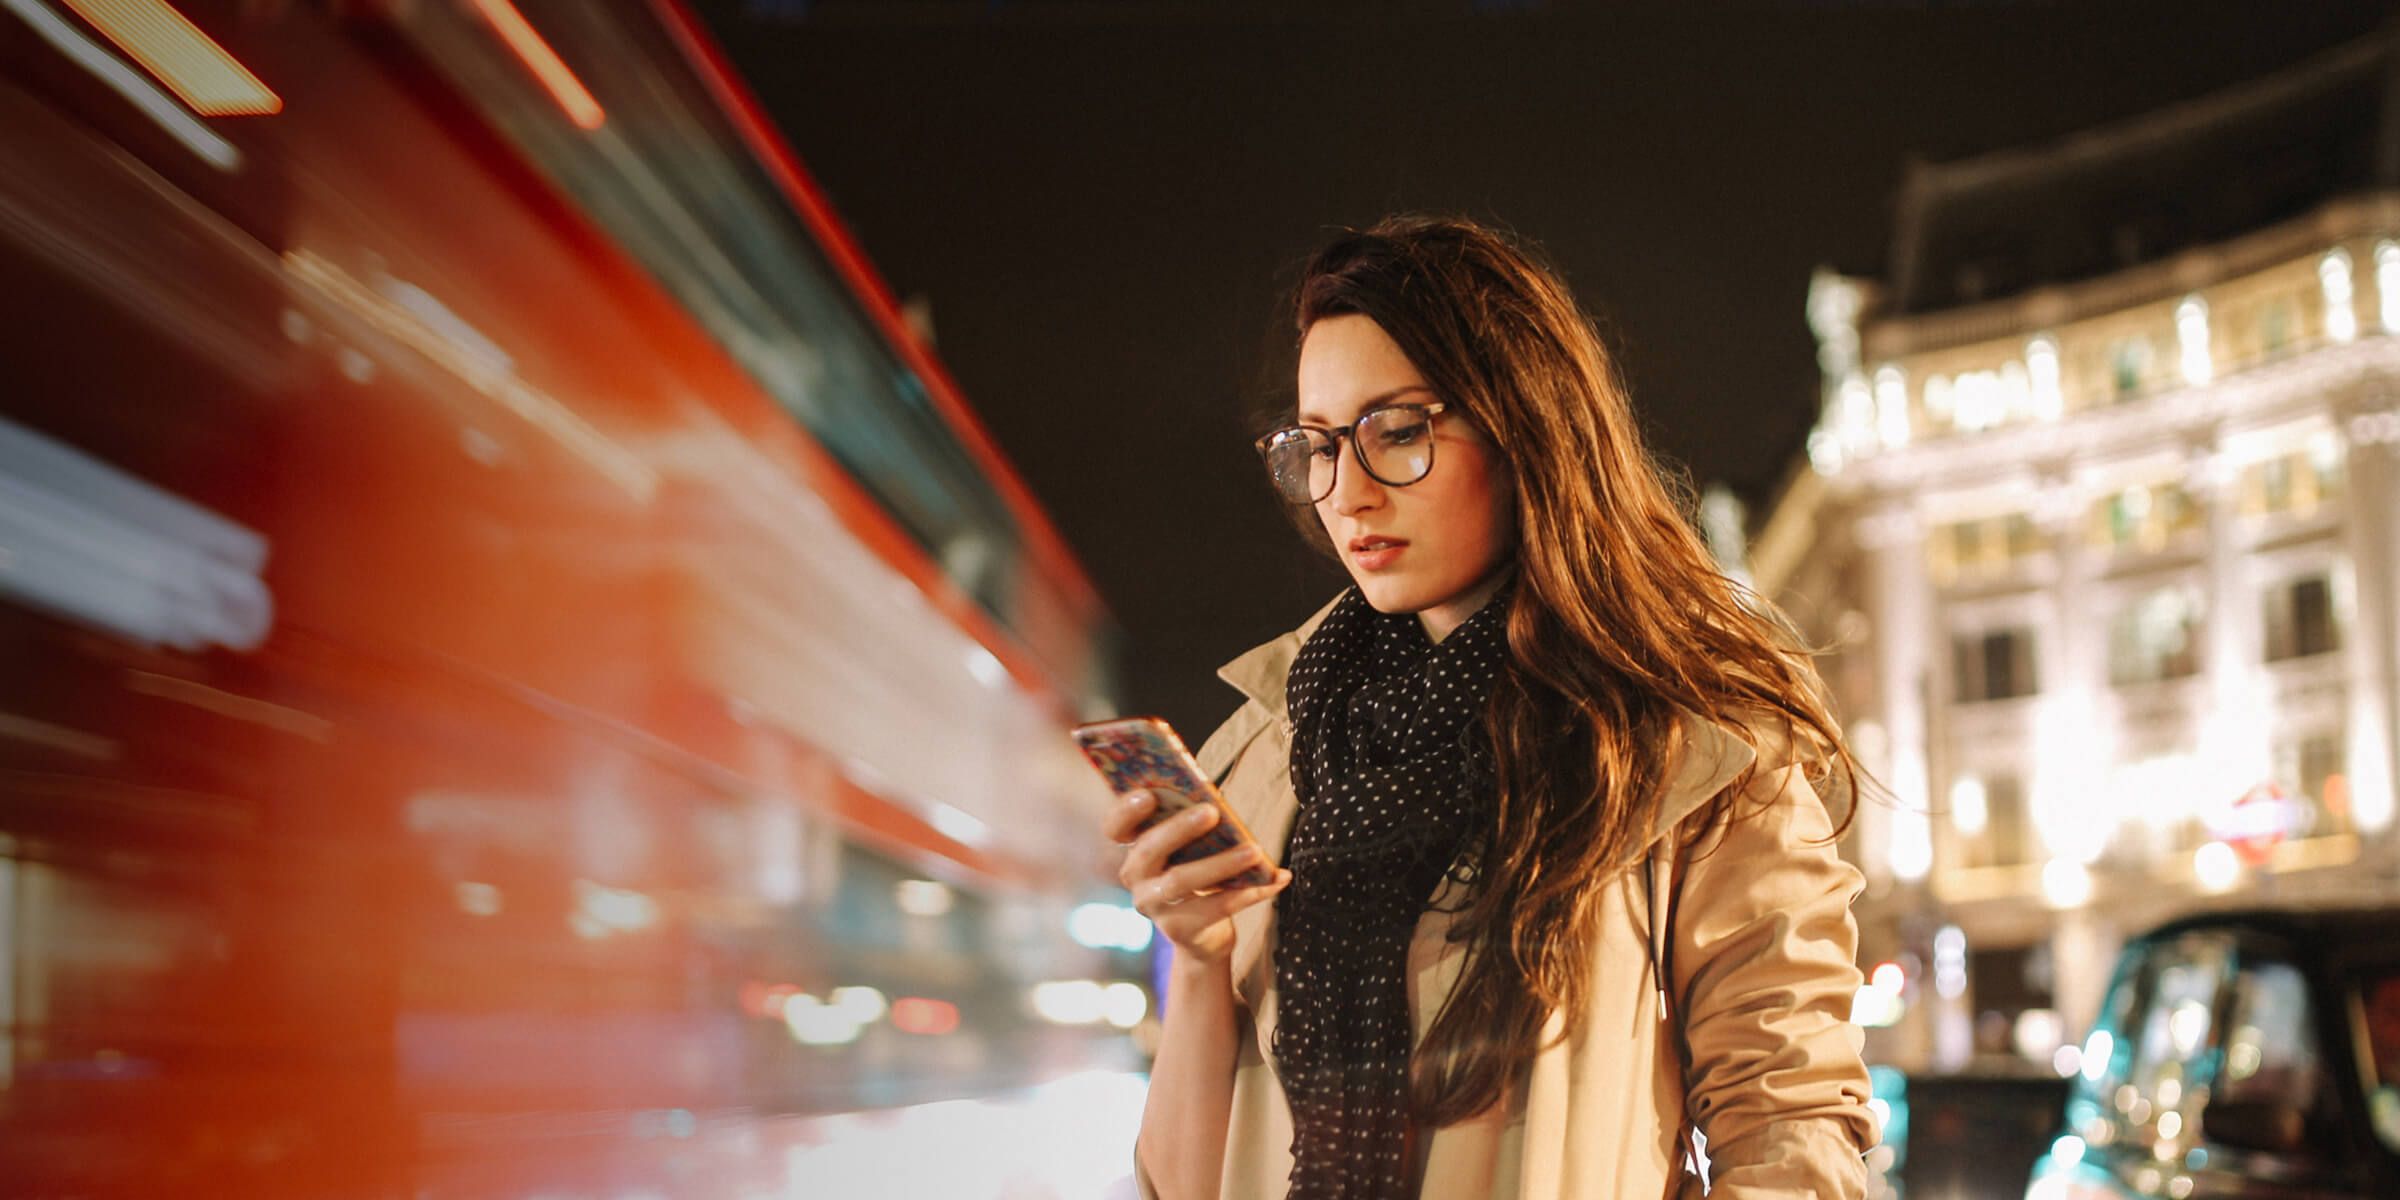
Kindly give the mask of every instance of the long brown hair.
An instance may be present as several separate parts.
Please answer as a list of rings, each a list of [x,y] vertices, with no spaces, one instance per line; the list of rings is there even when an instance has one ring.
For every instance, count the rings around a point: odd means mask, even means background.
[[[1469,960],[1416,1055],[1411,1098],[1420,1120],[1443,1125],[1481,1112],[1512,1092],[1528,1071],[1549,1012],[1579,1013],[1592,989],[1603,883],[1636,863],[1648,848],[1686,709],[1723,724],[1756,745],[1756,728],[1788,729],[1791,752],[1824,794],[1852,794],[1861,773],[1840,735],[1803,643],[1770,605],[1722,575],[1693,529],[1690,486],[1650,456],[1605,344],[1555,271],[1512,238],[1463,218],[1400,216],[1340,236],[1311,260],[1298,287],[1299,333],[1328,316],[1364,314],[1390,335],[1435,391],[1489,437],[1514,475],[1518,577],[1506,623],[1510,654],[1484,718],[1496,762],[1498,808],[1452,937],[1471,946]],[[1744,818],[1730,807],[1749,780],[1746,771],[1683,828],[1684,851],[1722,822]]]

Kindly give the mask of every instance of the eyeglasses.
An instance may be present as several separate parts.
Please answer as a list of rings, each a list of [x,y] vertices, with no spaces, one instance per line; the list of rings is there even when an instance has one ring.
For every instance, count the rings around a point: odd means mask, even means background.
[[[1392,404],[1364,412],[1349,429],[1296,425],[1278,429],[1254,442],[1281,497],[1291,504],[1315,504],[1330,495],[1336,478],[1341,441],[1347,437],[1357,461],[1370,477],[1385,486],[1404,487],[1424,479],[1433,467],[1435,447],[1431,429],[1434,417],[1446,410],[1445,403]]]

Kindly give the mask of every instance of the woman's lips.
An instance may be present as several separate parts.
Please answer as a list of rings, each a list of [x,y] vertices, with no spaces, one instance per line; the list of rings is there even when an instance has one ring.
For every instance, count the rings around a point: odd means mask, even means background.
[[[1351,541],[1349,548],[1351,561],[1364,571],[1376,571],[1385,569],[1394,564],[1408,545],[1405,540],[1382,538],[1362,538]]]

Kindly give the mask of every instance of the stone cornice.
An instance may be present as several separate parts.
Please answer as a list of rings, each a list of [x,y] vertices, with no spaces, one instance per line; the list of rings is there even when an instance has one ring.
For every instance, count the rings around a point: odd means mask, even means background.
[[[2287,408],[2294,417],[2313,409],[2326,409],[2347,389],[2379,378],[2400,381],[2400,337],[2374,337],[2265,364],[2205,385],[2182,388],[2116,406],[2082,411],[2052,422],[2022,424],[1971,434],[1952,435],[1874,454],[1845,466],[1829,480],[1835,492],[1915,492],[1931,486],[1954,485],[2012,467],[2069,462],[2135,451],[2177,434],[2201,435],[2228,418],[2274,418]],[[2365,411],[2334,413],[2350,426],[2381,432],[2389,422],[2380,415],[2394,406],[2388,396]]]

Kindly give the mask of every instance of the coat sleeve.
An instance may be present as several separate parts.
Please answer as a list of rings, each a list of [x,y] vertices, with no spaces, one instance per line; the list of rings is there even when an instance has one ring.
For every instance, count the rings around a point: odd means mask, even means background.
[[[1761,766],[1730,820],[1703,840],[1684,867],[1672,930],[1671,968],[1690,1056],[1687,1089],[1689,1113],[1707,1141],[1712,1196],[1757,1200],[1864,1196],[1867,1176],[1861,1156],[1875,1141],[1861,1031],[1847,1019],[1861,977],[1855,962],[1857,931],[1849,910],[1864,880],[1836,851],[1827,810],[1800,768]]]

